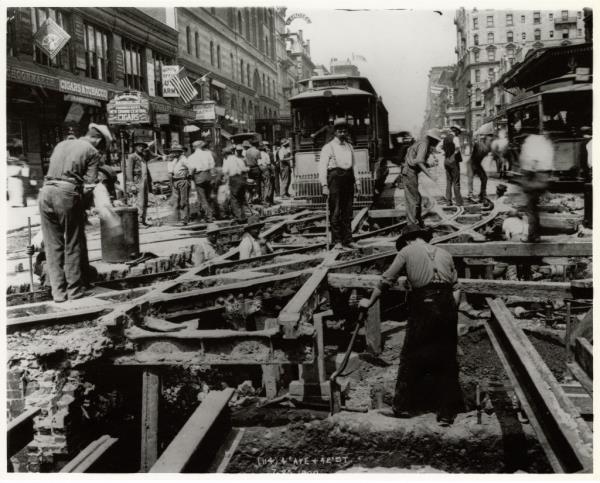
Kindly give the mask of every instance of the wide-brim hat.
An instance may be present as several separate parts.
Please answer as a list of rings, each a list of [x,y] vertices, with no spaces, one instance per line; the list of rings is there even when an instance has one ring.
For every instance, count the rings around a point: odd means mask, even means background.
[[[283,140],[281,143],[282,146],[288,146],[290,143],[290,141],[286,139],[287,140]]]
[[[135,142],[134,140],[133,146],[141,145],[145,148],[149,147],[149,143],[146,141],[140,140],[136,140]]]
[[[344,118],[336,118],[333,123],[334,128],[343,127],[347,127],[348,125],[347,120]]]
[[[459,126],[455,124],[453,125],[451,125],[449,129],[452,131],[460,133],[461,131],[462,133],[462,128]]]
[[[264,146],[268,146],[271,144],[267,141],[263,141],[262,143]]]
[[[220,226],[216,223],[212,222],[207,224],[206,231],[205,230],[206,235],[210,235],[212,234],[220,231]]]
[[[439,142],[442,141],[442,138],[439,130],[435,128],[431,128],[433,129],[429,129],[426,133],[426,136],[436,140]]]
[[[247,231],[253,228],[258,228],[263,226],[266,224],[257,216],[250,216],[247,223],[244,228],[244,231]]]
[[[175,143],[171,145],[169,152],[183,152],[185,151],[184,147],[181,144]]]
[[[244,147],[242,146],[244,145],[238,144],[235,146],[235,150],[238,151],[243,151]]]
[[[400,235],[396,240],[396,247],[398,251],[409,241],[417,238],[421,238],[426,241],[430,241],[432,236],[432,231],[428,228],[423,228],[416,224],[409,223],[405,226],[402,231]]]
[[[113,140],[113,137],[108,126],[102,124],[90,123],[88,127],[88,131],[94,129],[98,131],[104,138],[106,142],[107,146],[111,144]]]
[[[225,154],[230,154],[234,152],[235,150],[235,146],[231,145],[227,145],[222,149],[222,153]]]
[[[243,147],[246,148],[251,147],[251,143],[247,140],[244,140],[242,144]]]

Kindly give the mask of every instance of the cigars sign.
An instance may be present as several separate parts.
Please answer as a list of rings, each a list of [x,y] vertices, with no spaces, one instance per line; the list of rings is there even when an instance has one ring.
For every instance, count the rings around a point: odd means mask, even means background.
[[[108,124],[115,125],[149,124],[151,122],[150,113],[150,106],[148,98],[144,97],[140,92],[126,92],[117,95],[109,101],[107,106],[108,120]]]

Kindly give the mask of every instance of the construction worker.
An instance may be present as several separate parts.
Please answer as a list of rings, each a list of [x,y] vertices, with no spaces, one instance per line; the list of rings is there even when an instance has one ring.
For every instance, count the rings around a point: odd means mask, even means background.
[[[185,155],[183,146],[175,142],[171,147],[169,155],[168,170],[170,178],[172,193],[173,211],[174,219],[178,222],[181,220],[181,224],[185,226],[188,224],[190,215],[189,200],[190,182],[190,169]],[[183,221],[180,216],[183,210]]]
[[[248,223],[244,229],[244,234],[239,245],[239,259],[242,260],[257,257],[267,253],[269,251],[264,240],[260,238],[260,229],[264,226],[264,222],[261,222],[257,215],[249,216]]]
[[[218,255],[218,248],[217,244],[218,240],[219,226],[215,223],[208,223],[204,236],[201,236],[197,243],[192,246],[192,266],[198,266],[217,257]]]
[[[41,223],[53,300],[58,303],[83,297],[85,294],[81,268],[82,258],[87,256],[84,240],[84,225],[85,219],[83,201],[84,190],[97,182],[100,151],[111,145],[112,136],[107,126],[91,123],[85,136],[78,139],[65,140],[57,144],[52,153],[47,174],[38,201],[41,218]]]
[[[401,170],[402,182],[404,189],[406,208],[406,216],[409,223],[416,224],[423,227],[424,225],[421,213],[421,203],[422,199],[419,192],[418,181],[419,172],[423,172],[427,176],[435,182],[428,170],[426,164],[430,155],[434,154],[436,147],[441,140],[441,135],[437,129],[430,129],[422,140],[414,143],[408,148]]]
[[[126,163],[128,186],[128,192],[137,192],[138,221],[140,225],[145,227],[149,225],[146,220],[149,195],[152,188],[152,181],[150,172],[148,168],[148,162],[150,157],[149,144],[142,141],[136,141],[134,144],[134,153],[128,156]]]
[[[199,219],[202,212],[207,222],[212,222],[214,218],[212,203],[212,198],[213,174],[215,167],[215,162],[213,154],[210,150],[210,140],[197,140],[192,145],[194,152],[187,158],[187,162],[190,169],[190,174],[194,181],[197,193],[199,206]]]
[[[479,203],[484,203],[487,196],[486,191],[488,177],[483,166],[483,160],[490,154],[491,146],[492,134],[486,134],[474,143],[471,152],[470,161],[473,177],[477,176],[480,180],[480,184]],[[467,199],[470,203],[476,201],[473,196],[473,189],[472,178],[469,187],[469,193]]]
[[[444,153],[444,165],[446,173],[446,202],[448,206],[453,206],[452,193],[454,190],[454,197],[457,206],[463,206],[463,201],[460,188],[460,164],[462,157],[460,150],[460,143],[458,139],[461,129],[458,125],[454,125],[450,127],[451,132],[444,138],[442,145]]]
[[[352,208],[354,196],[354,187],[360,188],[360,181],[358,175],[358,168],[352,147],[347,141],[347,121],[343,118],[339,118],[334,121],[335,135],[334,139],[322,147],[318,168],[319,174],[319,181],[321,185],[323,194],[328,197],[332,240],[335,249],[349,248],[353,249],[358,247],[352,240],[351,224],[353,212]]]
[[[273,177],[274,175],[273,181],[274,195],[280,196],[280,166],[279,162],[278,153],[280,147],[278,142],[274,142],[272,149],[267,149],[270,157],[273,170]]]
[[[259,159],[262,157],[258,148],[259,144],[259,140],[253,139],[245,152],[245,161],[248,168],[248,173],[247,178],[253,182],[248,184],[251,186],[251,194],[250,198],[251,202],[259,202],[264,201],[261,199],[262,191],[262,177],[261,170],[259,166]]]
[[[281,143],[281,147],[278,152],[277,155],[279,161],[280,177],[280,196],[282,197],[289,198],[289,188],[291,181],[291,175],[293,166],[292,153],[289,147],[290,143],[289,139],[284,139]]]
[[[261,177],[262,175],[261,183],[262,191],[261,195],[264,206],[271,206],[273,203],[273,182],[272,184],[273,170],[271,164],[271,160],[267,151],[267,145],[269,144],[262,143],[259,148],[260,154],[260,158],[258,161],[258,165],[261,171]]]
[[[360,310],[368,310],[388,288],[395,284],[401,272],[405,270],[410,290],[408,300],[408,319],[404,344],[401,353],[392,410],[395,417],[409,417],[432,409],[436,411],[438,420],[443,425],[451,425],[462,406],[462,396],[458,378],[457,343],[458,304],[460,292],[457,286],[457,275],[451,255],[443,249],[430,245],[431,232],[410,222],[403,230],[396,243],[398,254],[388,269],[383,273],[379,284],[368,299],[362,299],[359,303]]]
[[[248,170],[243,157],[243,146],[238,144],[235,148],[235,154],[233,154],[234,146],[228,146],[222,151],[225,156],[222,169],[223,175],[227,177],[229,186],[231,210],[238,223],[245,223],[246,217],[245,209],[246,205],[246,180],[245,175]]]

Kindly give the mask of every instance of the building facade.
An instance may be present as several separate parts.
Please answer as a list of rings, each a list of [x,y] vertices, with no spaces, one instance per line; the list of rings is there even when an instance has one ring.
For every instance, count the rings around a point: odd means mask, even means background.
[[[448,110],[454,106],[454,91],[453,86],[454,66],[437,66],[430,69],[428,77],[428,83],[424,122],[422,126],[421,136],[429,129],[436,128],[440,129],[448,127],[451,124]]]
[[[296,85],[301,80],[310,78],[314,74],[315,65],[311,59],[310,50],[310,40],[305,40],[303,37],[303,30],[299,30],[296,32],[287,32],[286,37],[286,49],[293,63],[293,67],[292,68]]]
[[[12,155],[24,157],[30,165],[32,178],[40,180],[47,171],[50,156],[56,144],[71,134],[78,136],[85,134],[89,122],[107,123],[107,102],[117,93],[129,90],[141,91],[147,95],[153,116],[158,113],[165,114],[170,125],[194,114],[176,102],[165,101],[156,94],[161,88],[158,73],[160,62],[173,62],[177,53],[177,32],[135,8],[8,8],[7,51],[7,130],[8,150]],[[71,37],[54,59],[50,59],[34,41],[34,35],[47,18],[51,18]],[[153,123],[143,126],[150,136],[155,129],[159,139],[161,135],[154,117]],[[131,129],[114,129],[129,140]]]
[[[505,71],[524,58],[531,49],[585,42],[583,10],[536,11],[530,10],[480,10],[476,9],[468,10],[461,8],[456,13],[454,21],[457,32],[457,41],[455,51],[457,55],[457,65],[454,81],[456,106],[464,106],[464,124],[470,134],[480,127],[493,113],[491,107],[497,101],[502,101],[500,91],[488,92],[488,111],[483,95]]]

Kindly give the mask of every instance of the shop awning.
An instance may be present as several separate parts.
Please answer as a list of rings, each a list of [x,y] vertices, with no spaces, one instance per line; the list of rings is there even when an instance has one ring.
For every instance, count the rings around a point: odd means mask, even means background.
[[[161,97],[155,96],[150,96],[150,103],[152,108],[155,113],[161,113],[173,115],[189,119],[195,119],[195,112],[192,110],[183,106],[175,104],[175,103]]]

